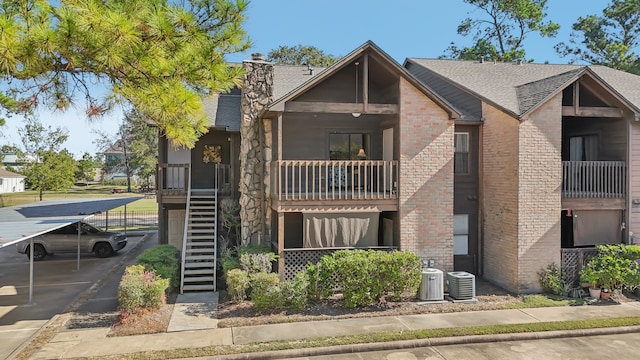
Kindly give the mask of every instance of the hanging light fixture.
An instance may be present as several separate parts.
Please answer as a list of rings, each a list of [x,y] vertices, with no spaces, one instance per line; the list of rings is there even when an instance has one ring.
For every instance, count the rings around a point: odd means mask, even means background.
[[[356,106],[358,103],[358,69],[359,63],[357,60],[355,63],[355,100]],[[353,111],[352,116],[356,118],[361,116],[361,113],[359,112],[354,112]]]

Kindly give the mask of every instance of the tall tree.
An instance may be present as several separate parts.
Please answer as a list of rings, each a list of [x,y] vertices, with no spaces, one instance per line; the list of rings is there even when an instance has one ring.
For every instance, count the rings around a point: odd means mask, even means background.
[[[478,18],[467,18],[460,23],[457,29],[458,34],[465,36],[471,35],[474,42],[473,46],[460,48],[453,43],[446,49],[443,57],[470,60],[476,60],[482,57],[502,61],[510,61],[516,59],[526,59],[526,53],[524,47],[524,40],[528,34],[535,33],[545,37],[555,37],[559,29],[559,25],[550,21],[545,21],[546,16],[547,0],[463,0],[482,12]]]
[[[638,57],[634,50],[639,47],[640,27],[640,0],[612,0],[610,4],[603,10],[602,15],[591,15],[579,18],[572,26],[573,31],[568,44],[560,43],[555,47],[557,52],[563,56],[570,56],[572,61],[583,61],[593,64],[605,65],[614,68],[640,74],[640,64],[638,64]]]
[[[129,103],[148,118],[169,138],[179,145],[193,146],[199,136],[208,130],[208,121],[203,110],[202,97],[210,93],[226,91],[238,82],[242,71],[241,67],[228,65],[223,58],[226,54],[244,51],[249,47],[249,38],[241,27],[248,4],[248,0],[113,0],[107,1],[85,0],[4,0],[0,5],[0,84],[7,91],[0,95],[0,108],[12,112],[27,112],[40,105],[59,110],[66,110],[76,99],[84,99],[88,116],[101,116],[119,102]],[[108,90],[102,98],[103,88],[96,90],[95,83]]]
[[[96,174],[96,166],[95,162],[93,158],[90,154],[85,152],[82,157],[82,159],[80,159],[76,162],[76,166],[74,174],[77,181],[81,181],[87,183],[93,180]]]
[[[326,67],[331,65],[337,61],[338,57],[328,54],[321,50],[313,46],[306,46],[298,45],[296,46],[280,46],[276,49],[270,51],[267,56],[267,60],[277,64],[300,65],[304,65]]]
[[[150,125],[149,119],[142,114],[134,110],[126,111],[123,121],[115,135],[98,132],[99,138],[96,142],[103,152],[113,147],[119,152],[118,156],[104,157],[104,169],[108,172],[112,172],[118,169],[122,169],[126,175],[127,181],[127,191],[131,193],[131,186],[132,178],[137,177],[141,179],[148,185],[153,174],[155,174],[155,166],[157,162],[157,129]]]
[[[19,155],[24,163],[22,173],[26,176],[25,183],[28,188],[38,191],[40,201],[43,200],[43,191],[66,189],[73,185],[75,164],[73,157],[66,149],[60,149],[68,137],[67,130],[60,128],[45,127],[35,116],[25,119],[25,126],[18,130],[23,146]]]

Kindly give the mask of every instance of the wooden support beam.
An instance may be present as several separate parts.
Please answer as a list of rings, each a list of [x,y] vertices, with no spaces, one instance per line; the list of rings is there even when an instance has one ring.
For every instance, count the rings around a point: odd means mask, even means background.
[[[363,85],[362,87],[363,89],[363,95],[364,113],[368,113],[369,101],[369,95],[368,86],[369,80],[368,76],[369,70],[369,55],[365,53],[364,57],[364,61],[362,81]]]
[[[562,106],[562,116],[589,117],[616,118],[622,117],[623,113],[622,109],[613,107],[578,107],[577,109],[573,106]]]
[[[278,223],[277,228],[278,235],[277,239],[278,243],[278,271],[281,280],[284,280],[284,274],[285,266],[284,259],[285,261],[284,250],[284,231],[285,226],[284,221],[284,212],[277,212],[277,219]]]
[[[367,104],[367,109],[365,113],[364,108],[364,104],[358,103],[339,103],[317,102],[300,102],[292,101],[285,104],[284,112],[299,112],[303,113],[307,112],[320,113],[340,113],[349,114],[354,112],[358,112],[370,114],[398,114],[398,108],[397,104]]]

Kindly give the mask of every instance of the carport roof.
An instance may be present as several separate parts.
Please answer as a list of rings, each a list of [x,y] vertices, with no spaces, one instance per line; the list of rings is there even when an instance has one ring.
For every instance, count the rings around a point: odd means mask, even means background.
[[[133,197],[65,199],[36,202],[23,205],[0,208],[0,248],[7,246],[82,220],[92,216],[124,205],[142,198],[138,196]]]

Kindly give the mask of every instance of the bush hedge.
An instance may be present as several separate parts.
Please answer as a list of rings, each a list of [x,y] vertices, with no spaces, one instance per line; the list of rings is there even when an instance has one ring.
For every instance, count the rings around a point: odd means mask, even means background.
[[[316,299],[323,299],[337,291],[342,291],[344,303],[346,307],[368,306],[387,298],[393,301],[397,301],[404,295],[416,296],[421,279],[421,260],[416,254],[405,251],[396,251],[388,252],[372,250],[339,250],[330,255],[323,256],[317,264],[309,266],[306,271],[308,279],[308,292],[310,297]]]
[[[119,309],[123,312],[134,313],[146,308],[158,308],[166,302],[165,292],[169,284],[169,280],[159,277],[152,271],[146,271],[144,265],[131,265],[126,268],[118,288],[118,295]]]
[[[180,278],[180,264],[181,260],[180,255],[180,251],[172,245],[166,244],[155,246],[146,250],[137,257],[137,264],[143,265],[146,270],[149,271],[153,270],[156,275],[169,280],[169,286],[168,291],[172,291],[177,288],[178,290]]]

